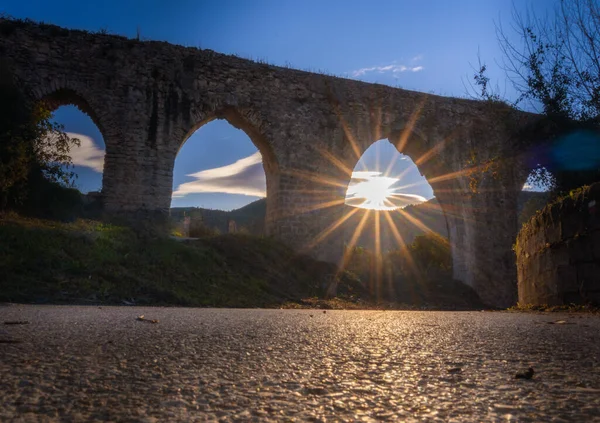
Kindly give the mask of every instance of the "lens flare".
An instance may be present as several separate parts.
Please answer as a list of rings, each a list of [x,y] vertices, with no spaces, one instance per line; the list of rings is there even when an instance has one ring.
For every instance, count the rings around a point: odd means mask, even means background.
[[[351,181],[348,187],[346,198],[346,204],[351,206],[374,210],[395,210],[411,204],[416,204],[428,201],[423,197],[418,195],[402,193],[398,192],[398,188],[393,187],[400,179],[387,176],[383,176],[380,172],[353,172]]]

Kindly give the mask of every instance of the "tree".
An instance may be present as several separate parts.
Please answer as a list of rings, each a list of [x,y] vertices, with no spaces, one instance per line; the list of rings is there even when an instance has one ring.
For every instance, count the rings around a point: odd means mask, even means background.
[[[48,193],[52,191],[52,196],[65,194],[72,199],[73,193],[65,190],[57,191],[58,187],[66,188],[71,186],[74,174],[70,170],[72,163],[69,153],[72,146],[79,146],[79,140],[68,136],[64,131],[62,126],[52,122],[52,114],[47,105],[42,102],[33,103],[19,90],[6,66],[0,65],[0,209],[13,208],[36,207],[34,199],[48,198]]]
[[[559,0],[552,16],[543,20],[532,13],[521,14],[514,10],[512,28],[521,42],[514,42],[509,34],[500,24],[497,28],[498,39],[503,55],[502,66],[518,95],[512,104],[517,107],[537,110],[546,117],[545,126],[551,130],[545,144],[534,149],[532,158],[537,164],[533,177],[537,184],[550,187],[555,194],[563,193],[582,185],[600,180],[600,72],[600,3],[596,0]],[[499,100],[499,95],[491,93],[485,65],[481,63],[473,78],[474,84],[478,89],[478,97],[487,100]]]
[[[541,105],[543,113],[549,116],[572,119],[578,121],[595,121],[596,125],[600,116],[600,4],[595,0],[559,0],[553,18],[542,19],[530,13],[523,16],[513,11],[514,29],[522,40],[522,45],[515,45],[501,26],[497,30],[500,46],[504,56],[503,67],[513,85],[519,94],[518,103],[529,100],[535,105]]]

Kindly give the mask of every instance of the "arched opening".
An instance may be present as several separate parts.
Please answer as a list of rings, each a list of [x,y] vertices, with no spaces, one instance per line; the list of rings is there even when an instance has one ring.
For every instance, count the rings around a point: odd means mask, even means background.
[[[218,119],[208,122],[204,122],[193,129],[181,147],[175,160],[173,175],[173,190],[170,213],[175,235],[196,237],[203,234],[240,232],[261,236],[265,231],[265,218],[267,206],[267,179],[265,173],[265,167],[273,164],[268,160],[263,167],[263,157],[252,138],[245,131],[234,126],[224,119]]]
[[[28,179],[29,192],[23,206],[23,212],[41,217],[70,220],[83,215],[87,217],[97,217],[102,208],[101,194],[105,151],[104,140],[95,115],[85,100],[72,90],[60,89],[38,100],[43,112],[42,126],[45,136],[37,147],[41,166],[40,172],[35,171]],[[70,166],[65,157],[70,157]]]
[[[106,152],[106,147],[103,135],[104,130],[101,126],[98,117],[93,109],[86,100],[80,94],[69,88],[61,88],[41,98],[42,104],[52,112],[52,121],[60,126],[72,138],[77,138],[81,144],[71,148],[70,155],[74,166],[73,170],[77,177],[74,182],[75,186],[83,193],[98,192],[102,190],[102,179],[104,167],[104,159]]]
[[[404,213],[410,212],[411,216],[416,212],[419,219],[433,224],[432,231],[439,232],[446,236],[445,220],[436,225],[439,214],[434,217],[427,215],[438,206],[434,196],[432,188],[410,157],[398,152],[395,147],[385,138],[374,143],[366,150],[358,161],[353,171],[346,195],[346,205],[361,209],[356,214],[361,216],[353,217],[354,222],[365,214],[374,215],[378,211],[380,216],[389,216],[400,231],[403,240],[410,243],[418,235],[422,235],[425,228],[416,226],[404,217]],[[367,248],[372,248],[378,238],[381,251],[386,251],[396,249],[402,246],[399,240],[393,236],[393,231],[389,231],[377,237],[374,232],[375,228],[365,227],[360,235],[356,240],[356,245]],[[367,214],[367,210],[373,211]]]
[[[417,304],[431,300],[429,287],[443,278],[451,279],[452,263],[446,218],[440,205],[434,196],[433,189],[411,158],[398,152],[396,146],[384,139],[372,144],[364,153],[355,166],[346,196],[347,214],[352,214],[345,226],[344,234],[345,248],[343,263],[344,268],[358,274],[363,283],[368,283],[370,293],[377,300],[402,301]]]

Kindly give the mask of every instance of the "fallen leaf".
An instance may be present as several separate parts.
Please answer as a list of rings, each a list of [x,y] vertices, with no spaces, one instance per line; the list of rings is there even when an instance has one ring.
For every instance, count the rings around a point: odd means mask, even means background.
[[[143,316],[145,315],[141,315],[137,317],[136,320],[155,324],[159,322],[159,320],[155,319],[147,319]]]

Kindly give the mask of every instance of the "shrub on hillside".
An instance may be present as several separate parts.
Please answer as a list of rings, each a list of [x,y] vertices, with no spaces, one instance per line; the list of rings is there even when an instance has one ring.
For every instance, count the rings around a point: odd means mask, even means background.
[[[196,238],[202,238],[220,235],[220,231],[216,228],[212,228],[207,225],[201,220],[196,220],[192,219],[190,223],[189,232],[189,237]]]
[[[387,252],[378,256],[367,248],[357,247],[347,250],[347,264],[344,270],[358,277],[376,300],[391,301],[403,301],[415,304],[421,302],[426,302],[427,298],[437,298],[437,291],[441,292],[445,291],[458,292],[467,288],[452,280],[452,257],[448,240],[436,234],[432,233],[418,236],[409,244],[400,249]],[[476,294],[470,293],[468,298],[476,298]],[[449,298],[454,294],[450,293]]]

